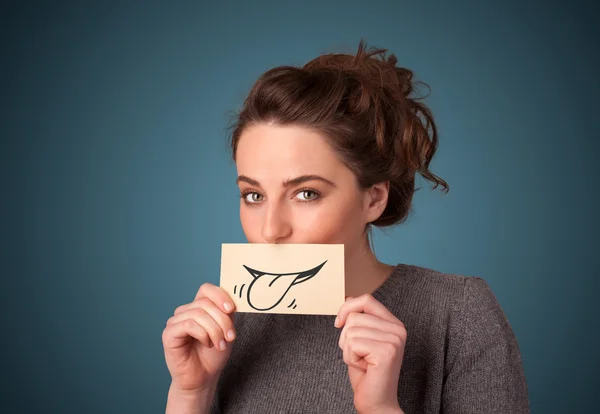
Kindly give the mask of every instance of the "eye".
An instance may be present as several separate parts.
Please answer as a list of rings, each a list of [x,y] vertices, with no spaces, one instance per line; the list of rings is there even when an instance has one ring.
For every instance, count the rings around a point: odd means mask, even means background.
[[[256,192],[249,192],[242,194],[242,196],[245,202],[251,204],[257,203],[263,200],[263,196],[260,194]]]
[[[298,193],[297,194],[297,198],[298,197],[303,201],[312,201],[317,199],[320,195],[319,193],[313,190],[307,189],[303,190]]]

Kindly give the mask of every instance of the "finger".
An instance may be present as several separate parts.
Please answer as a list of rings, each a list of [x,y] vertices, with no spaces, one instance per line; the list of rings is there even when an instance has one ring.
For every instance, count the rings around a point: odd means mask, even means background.
[[[225,344],[223,331],[217,323],[204,308],[195,308],[180,313],[171,317],[167,323],[170,324],[176,323],[188,319],[192,319],[197,322],[200,326],[206,330],[209,335],[212,344],[221,349]]]
[[[344,350],[344,360],[347,364],[357,368],[366,370],[369,365],[375,368],[384,368],[388,369],[391,361],[395,359],[400,350],[390,343],[364,338],[353,338],[346,342]]]
[[[235,307],[233,301],[227,292],[223,289],[210,283],[204,283],[199,289],[195,297],[195,300],[203,297],[207,297],[213,301],[218,307],[228,314],[234,311]]]
[[[342,349],[343,351],[343,360],[347,365],[362,371],[366,373],[368,365],[367,362],[363,359],[354,354],[352,349],[347,342]]]
[[[203,297],[195,300],[189,304],[183,305],[177,308],[175,312],[175,316],[183,312],[193,309],[204,309],[217,323],[220,327],[226,340],[232,342],[235,338],[235,330],[233,322],[235,313],[228,315],[222,312],[223,311],[207,297]]]
[[[335,326],[339,328],[343,326],[349,313],[354,312],[360,313],[362,312],[373,315],[390,322],[399,322],[397,318],[382,304],[369,294],[366,294],[359,297],[347,300],[340,308],[336,319]]]
[[[345,324],[340,335],[341,340],[346,334],[346,329],[352,327],[364,327],[376,329],[383,332],[394,334],[405,341],[407,337],[407,332],[403,323],[397,320],[393,323],[369,314],[352,312],[347,316]]]
[[[341,349],[344,349],[346,342],[355,338],[361,338],[390,343],[397,347],[403,347],[404,343],[401,337],[396,334],[373,328],[361,326],[351,326],[346,325],[343,330],[340,336],[339,345]]]
[[[361,326],[373,328],[392,333],[401,334],[407,330],[402,322],[395,318],[391,322],[374,315],[365,313],[351,312],[346,318],[346,322],[343,326]]]
[[[210,338],[206,330],[199,325],[194,319],[187,319],[185,320],[174,323],[168,325],[163,332],[163,341],[165,344],[165,348],[171,349],[183,346],[189,341],[190,337],[196,339],[205,346],[210,348],[212,345]]]

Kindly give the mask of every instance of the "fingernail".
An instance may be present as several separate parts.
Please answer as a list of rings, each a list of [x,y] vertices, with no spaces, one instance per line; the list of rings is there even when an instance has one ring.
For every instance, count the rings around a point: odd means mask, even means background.
[[[336,317],[334,324],[335,327],[338,327],[339,319],[339,317]]]
[[[232,306],[229,302],[225,302],[223,305],[226,311],[229,312],[231,311],[233,307]]]
[[[235,335],[234,331],[230,329],[227,333],[227,337],[229,340],[233,340],[235,337]]]
[[[219,346],[221,350],[225,350],[226,346],[226,344],[224,340],[221,340]]]

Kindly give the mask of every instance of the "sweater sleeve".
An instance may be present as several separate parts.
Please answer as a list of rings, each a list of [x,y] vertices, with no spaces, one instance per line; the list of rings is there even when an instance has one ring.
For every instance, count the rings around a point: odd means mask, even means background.
[[[476,277],[465,277],[464,291],[460,316],[457,321],[455,332],[450,331],[450,335],[459,339],[449,342],[447,367],[444,379],[442,402],[442,412],[447,414],[488,413],[529,413],[528,391],[519,348],[514,332],[503,310],[488,284],[484,279]]]

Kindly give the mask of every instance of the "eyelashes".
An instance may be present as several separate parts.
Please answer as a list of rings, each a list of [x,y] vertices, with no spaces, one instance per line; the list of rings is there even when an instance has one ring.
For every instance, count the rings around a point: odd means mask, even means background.
[[[240,197],[247,206],[253,207],[261,203],[264,198],[259,192],[250,190],[240,192]],[[294,193],[294,198],[297,198],[298,194],[309,193],[313,194],[313,197],[309,199],[299,199],[298,201],[302,203],[310,203],[318,201],[321,197],[321,193],[315,189],[309,188],[302,188]],[[248,196],[253,195],[262,199],[248,202]]]
[[[247,198],[250,195],[256,194],[262,197],[262,195],[260,195],[260,193],[253,191],[248,191],[240,193],[240,197],[246,204],[253,205],[258,203],[261,201],[257,201],[249,202]]]

